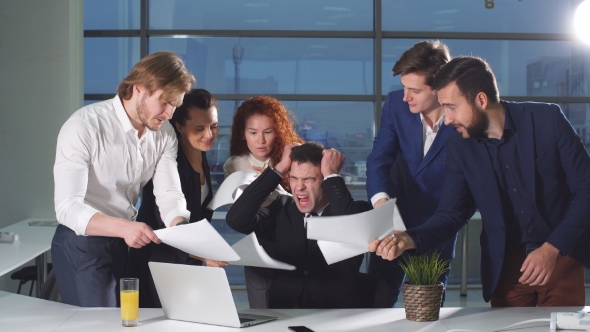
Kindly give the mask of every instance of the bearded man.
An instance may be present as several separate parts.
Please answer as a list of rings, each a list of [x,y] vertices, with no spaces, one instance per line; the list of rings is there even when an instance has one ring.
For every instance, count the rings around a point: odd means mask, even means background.
[[[190,216],[181,187],[176,163],[177,145],[176,135],[168,120],[195,83],[194,77],[188,72],[180,58],[172,52],[156,52],[140,60],[118,87],[117,95],[112,99],[86,106],[73,113],[62,127],[58,136],[54,172],[55,192],[54,200],[57,219],[60,224],[56,229],[51,248],[54,270],[63,303],[87,307],[117,307],[119,302],[119,280],[126,272],[128,247],[139,248],[151,242],[161,243],[149,225],[135,219],[137,215],[136,205],[142,188],[149,180],[153,179],[155,197],[166,227],[188,221]]]
[[[474,202],[481,213],[483,226],[481,237],[481,277],[484,300],[494,306],[585,306],[584,267],[590,265],[590,158],[581,140],[564,115],[558,105],[532,102],[515,103],[500,100],[495,77],[489,66],[482,58],[464,56],[453,59],[439,70],[435,77],[433,87],[437,91],[439,103],[445,108],[445,124],[454,126],[457,132],[446,140],[447,156],[445,182],[440,203],[434,216],[422,225],[404,232],[395,232],[395,237],[373,242],[369,249],[390,261],[408,249],[420,253],[425,252],[447,241],[465,224],[471,213]]]

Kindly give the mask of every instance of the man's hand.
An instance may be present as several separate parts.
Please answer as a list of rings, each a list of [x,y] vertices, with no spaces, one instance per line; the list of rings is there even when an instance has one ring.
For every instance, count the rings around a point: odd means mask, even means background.
[[[388,199],[386,198],[382,198],[378,200],[377,200],[374,205],[374,206],[372,207],[377,208],[388,201]]]
[[[146,224],[142,222],[132,221],[128,221],[125,226],[122,233],[122,237],[125,241],[128,246],[135,248],[140,248],[152,242],[159,244],[161,241],[153,231],[151,227]]]
[[[401,255],[405,250],[411,249],[415,249],[416,245],[412,239],[406,232],[400,231],[394,231],[394,237],[388,236],[382,240],[374,240],[369,246],[369,252],[376,252],[377,256],[380,256],[384,259],[391,261],[395,259]]]
[[[559,250],[546,241],[542,246],[531,252],[527,257],[519,271],[523,273],[518,282],[532,286],[545,285],[549,280],[556,263],[557,258],[559,254]]]
[[[291,160],[290,156],[292,149],[295,145],[285,145],[281,161],[276,165],[274,167],[275,170],[284,176],[286,176],[289,171],[290,171],[291,165]]]
[[[228,263],[224,261],[220,261],[205,259],[204,261],[206,265],[206,266],[211,267],[224,267],[228,265]]]
[[[206,266],[211,267],[224,267],[228,265],[228,263],[224,261],[219,261],[206,259],[201,257],[190,254],[189,253],[189,257],[195,259],[205,262]]]
[[[324,149],[322,153],[323,154],[320,168],[321,172],[324,177],[334,174],[338,174],[345,160],[345,156],[340,152],[334,149]]]

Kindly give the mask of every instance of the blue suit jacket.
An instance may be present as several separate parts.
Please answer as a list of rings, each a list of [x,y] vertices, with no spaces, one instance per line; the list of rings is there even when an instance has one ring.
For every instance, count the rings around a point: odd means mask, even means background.
[[[588,268],[590,251],[590,158],[581,141],[557,105],[540,103],[518,103],[502,101],[503,105],[510,113],[514,123],[522,178],[527,197],[528,208],[532,209],[534,219],[541,220],[550,233],[546,241],[558,248],[563,255],[572,256]],[[447,141],[447,172],[441,202],[434,216],[423,225],[408,232],[416,242],[419,253],[445,241],[464,225],[469,212],[468,207],[475,202],[482,216],[481,253],[481,273],[484,301],[489,301],[498,282],[503,262],[506,236],[499,188],[491,160],[483,142],[473,139],[463,139],[459,133],[454,133]]]
[[[445,174],[445,166],[447,155],[444,149],[444,143],[453,131],[454,127],[442,125],[428,153],[424,157],[423,150],[423,125],[419,114],[415,114],[410,111],[407,103],[403,101],[404,90],[398,90],[389,93],[382,110],[381,123],[379,131],[374,141],[372,151],[368,157],[367,164],[367,191],[369,199],[378,192],[387,192],[392,198],[397,196],[397,204],[401,215],[408,229],[421,225],[429,219],[435,212],[440,201]],[[449,244],[440,249],[442,258],[451,260],[454,256],[454,239],[448,238]]]

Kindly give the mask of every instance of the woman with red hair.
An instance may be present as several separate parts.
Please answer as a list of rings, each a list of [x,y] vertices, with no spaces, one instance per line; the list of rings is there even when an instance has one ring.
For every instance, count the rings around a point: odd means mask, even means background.
[[[252,168],[258,172],[262,172],[265,168],[279,163],[282,157],[284,146],[292,144],[300,144],[304,142],[295,131],[292,113],[286,109],[284,105],[277,100],[267,96],[257,96],[244,101],[238,108],[233,119],[230,143],[230,157],[224,165],[225,178],[235,171],[243,171]],[[251,309],[263,309],[268,308],[269,289],[274,273],[272,269],[244,266],[245,277],[248,299]],[[263,206],[267,206],[281,194],[287,194],[290,189],[287,175],[278,187],[268,197]],[[258,239],[259,242],[267,252],[273,252],[273,243],[265,243]]]
[[[275,165],[281,160],[284,147],[291,144],[300,144],[304,142],[295,131],[292,113],[279,101],[269,96],[257,96],[244,101],[238,108],[233,119],[230,143],[230,157],[224,165],[225,178],[235,171],[241,171],[252,168],[260,173],[267,167]],[[281,194],[287,194],[290,189],[287,176],[269,197],[263,206],[266,206]]]

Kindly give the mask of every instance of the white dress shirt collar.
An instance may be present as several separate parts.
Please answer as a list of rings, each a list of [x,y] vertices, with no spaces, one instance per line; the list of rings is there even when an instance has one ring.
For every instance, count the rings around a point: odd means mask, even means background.
[[[419,113],[423,127],[423,156],[427,156],[426,155],[433,143],[440,128],[444,122],[444,113],[437,121],[432,128],[429,125],[425,120],[423,113]]]
[[[134,127],[129,118],[129,116],[123,106],[121,98],[120,98],[117,94],[113,100],[113,107],[114,105],[115,114],[117,118],[120,122],[123,128],[124,132],[129,132],[127,131],[133,130],[137,131]]]
[[[248,156],[248,161],[249,161],[251,165],[262,168],[264,168],[268,167],[271,163],[270,159],[267,159],[267,160],[263,162],[257,159],[250,153]]]
[[[312,218],[312,214],[310,213],[306,213],[304,217],[304,227],[306,228],[308,220]],[[316,211],[313,211],[319,216],[321,216],[326,208],[329,204],[328,202],[326,205],[325,205],[321,208]]]

